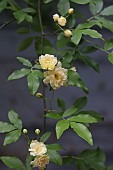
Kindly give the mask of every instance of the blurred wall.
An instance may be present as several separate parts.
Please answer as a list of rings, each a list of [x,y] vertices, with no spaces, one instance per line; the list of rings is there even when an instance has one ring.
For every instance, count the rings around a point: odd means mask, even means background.
[[[27,88],[27,82],[25,78],[19,80],[8,82],[7,77],[15,70],[21,68],[21,64],[15,58],[20,55],[33,60],[37,57],[33,50],[32,46],[28,49],[20,53],[19,54],[17,50],[20,43],[26,36],[16,34],[16,23],[11,24],[0,31],[0,121],[8,121],[7,114],[10,109],[14,109],[20,116],[23,121],[24,127],[28,129],[32,138],[35,138],[34,131],[37,128],[42,128],[43,119],[42,118],[43,111],[42,106],[42,102],[34,96],[30,96],[29,92]],[[93,135],[94,141],[94,149],[98,146],[104,150],[107,156],[107,164],[113,163],[113,101],[113,65],[108,62],[106,54],[98,51],[93,56],[100,66],[100,72],[99,74],[88,68],[82,65],[77,64],[76,66],[78,71],[89,90],[90,94],[85,96],[89,97],[88,98],[88,103],[85,109],[94,110],[102,114],[105,118],[104,122],[95,125],[91,125],[91,130]],[[68,150],[62,153],[74,154],[78,154],[84,149],[91,148],[87,143],[77,136],[71,130],[64,133],[59,142],[63,144],[65,148],[68,148]],[[21,138],[18,142],[5,147],[2,146],[4,137],[4,135],[0,134],[0,155],[8,155],[17,156],[23,160],[24,160],[27,153],[26,143],[25,139],[21,137]],[[80,88],[73,87],[67,87],[55,91],[56,96],[54,102],[55,104],[57,97],[61,96],[61,98],[66,100],[67,106],[70,106],[76,98],[85,95]],[[50,119],[47,122],[47,129],[53,132],[52,139],[48,142],[55,142],[56,140],[55,134],[54,132],[55,122]],[[111,33],[105,29],[102,33],[106,39],[113,38],[113,33]],[[60,170],[63,168],[51,165],[48,169]],[[2,14],[0,22],[0,26],[6,20],[5,16],[6,15]],[[82,7],[80,10],[90,15],[86,7]],[[112,5],[112,2],[105,0],[105,6]],[[10,168],[6,168],[1,162],[1,170],[7,170]],[[66,167],[71,170],[75,167]],[[49,95],[48,89],[45,94]],[[55,38],[53,41],[55,42]],[[64,165],[64,169],[66,168]]]

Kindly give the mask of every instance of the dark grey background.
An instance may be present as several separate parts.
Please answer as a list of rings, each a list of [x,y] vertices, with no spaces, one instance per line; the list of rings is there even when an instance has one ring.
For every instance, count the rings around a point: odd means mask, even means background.
[[[20,43],[26,36],[16,34],[16,23],[11,24],[0,31],[0,121],[8,121],[7,114],[10,109],[14,109],[20,116],[23,121],[24,127],[27,128],[32,138],[35,138],[34,130],[37,128],[42,128],[43,120],[42,113],[43,115],[42,102],[34,96],[30,96],[29,92],[27,88],[27,82],[25,78],[16,81],[8,82],[7,79],[8,75],[13,71],[21,68],[21,64],[15,58],[20,55],[33,60],[37,57],[32,47],[32,46],[25,51],[18,53],[17,50]],[[91,125],[91,129],[93,136],[94,142],[94,146],[90,147],[86,142],[74,134],[72,130],[65,132],[59,141],[67,150],[61,154],[71,154],[76,155],[85,149],[90,148],[94,148],[99,147],[105,151],[107,158],[107,164],[113,164],[113,66],[107,59],[107,54],[97,51],[93,56],[100,66],[100,72],[99,74],[95,72],[91,69],[78,64],[76,66],[79,73],[82,79],[88,88],[90,93],[87,97],[88,97],[88,103],[85,109],[94,110],[102,114],[105,118],[104,122],[93,125]],[[17,156],[24,161],[27,153],[26,141],[23,137],[17,142],[5,147],[2,146],[4,138],[4,134],[0,134],[0,155],[6,155]],[[76,98],[85,95],[80,88],[72,87],[67,87],[56,90],[55,95],[54,103],[56,102],[56,98],[59,97],[66,100],[67,106],[70,106]],[[56,137],[54,131],[55,121],[48,119],[47,124],[47,129],[53,132],[52,139],[48,142],[56,142]],[[113,33],[109,32],[109,31],[105,29],[101,32],[106,39],[113,38]],[[79,8],[84,14],[90,15],[85,5]],[[48,169],[60,170],[64,168],[54,165],[49,165]],[[5,14],[2,14],[0,20],[0,26],[6,19]],[[106,6],[113,4],[112,0],[104,1]],[[0,166],[2,170],[7,170],[10,168],[6,168],[6,166],[1,163]],[[73,167],[63,167],[72,170],[76,169],[72,166]],[[48,90],[45,94],[49,95]],[[56,40],[54,38],[53,42]]]

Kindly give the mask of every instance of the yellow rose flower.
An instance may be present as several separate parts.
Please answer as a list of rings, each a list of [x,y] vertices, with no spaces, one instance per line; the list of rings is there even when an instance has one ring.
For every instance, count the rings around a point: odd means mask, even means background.
[[[58,14],[54,14],[53,17],[53,18],[55,22],[58,21],[59,17],[59,15]]]
[[[65,69],[61,67],[61,63],[59,61],[58,64],[55,68],[54,70],[50,71],[46,71],[44,74],[45,79],[42,81],[46,84],[50,83],[50,84],[53,89],[57,89],[61,87],[62,86],[66,85],[67,81],[67,69]]]
[[[64,32],[64,35],[67,37],[71,37],[72,36],[72,32],[68,29],[67,28]]]
[[[46,54],[45,55],[41,55],[39,58],[39,62],[41,66],[42,70],[43,69],[53,70],[55,66],[57,63],[57,58],[53,56],[55,55]]]
[[[71,7],[68,11],[69,16],[70,15],[74,13],[74,9],[72,8]]]
[[[65,20],[67,19],[61,16],[58,20],[58,24],[61,26],[65,26],[67,21]]]
[[[31,144],[30,145],[29,152],[30,150],[30,155],[35,156],[39,156],[45,154],[47,151],[46,145],[42,142],[38,142],[37,140],[32,140]]]
[[[32,167],[38,167],[39,170],[44,170],[45,169],[47,164],[49,164],[49,161],[50,159],[48,155],[43,155],[35,157],[34,162],[33,160],[30,164],[34,166]]]

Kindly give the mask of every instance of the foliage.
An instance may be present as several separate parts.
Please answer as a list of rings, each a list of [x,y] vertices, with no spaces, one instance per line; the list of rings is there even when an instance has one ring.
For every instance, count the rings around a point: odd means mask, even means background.
[[[43,117],[44,121],[43,128],[43,133],[39,134],[40,130],[36,132],[36,137],[37,145],[43,144],[47,150],[44,154],[33,157],[33,153],[27,154],[25,166],[17,157],[1,156],[0,159],[4,164],[10,168],[13,168],[17,170],[31,170],[35,164],[34,162],[37,158],[37,163],[42,156],[49,156],[51,162],[55,163],[60,166],[63,164],[74,164],[78,170],[109,170],[113,169],[113,166],[106,167],[105,162],[105,155],[100,148],[89,150],[90,149],[84,151],[78,156],[62,156],[59,151],[65,149],[58,143],[48,144],[48,140],[51,136],[51,132],[48,132],[46,128],[46,122],[48,118],[51,119],[56,120],[56,124],[55,128],[57,141],[62,137],[63,133],[71,128],[74,134],[79,136],[92,146],[93,144],[93,138],[89,128],[90,124],[100,122],[98,121],[103,121],[103,117],[97,112],[90,110],[83,110],[87,103],[87,97],[85,96],[77,98],[68,109],[64,100],[59,97],[57,100],[58,109],[54,110],[52,103],[55,91],[62,86],[66,88],[69,86],[79,87],[84,93],[88,94],[90,92],[79,74],[79,68],[76,69],[75,63],[83,62],[87,66],[93,69],[94,71],[99,72],[99,64],[91,58],[91,54],[99,50],[107,54],[108,55],[108,59],[113,65],[113,39],[107,40],[104,39],[104,35],[102,35],[100,29],[105,28],[112,32],[113,32],[113,22],[107,17],[113,15],[113,5],[104,8],[104,0],[60,0],[56,1],[50,0],[24,0],[24,9],[18,1],[12,0],[1,0],[0,5],[0,13],[7,10],[11,12],[11,20],[0,27],[0,29],[15,21],[19,26],[19,29],[17,29],[17,33],[22,35],[26,34],[27,38],[23,39],[18,49],[18,52],[25,50],[31,45],[33,45],[37,55],[36,61],[32,62],[22,56],[17,57],[17,60],[24,66],[19,70],[14,71],[8,78],[8,80],[14,80],[26,77],[28,88],[31,95],[35,95],[44,101],[44,113]],[[12,110],[8,112],[9,123],[0,121],[0,133],[7,133],[4,141],[4,145],[7,145],[18,140],[22,134],[27,139],[28,145],[32,149],[34,141],[29,138],[28,131],[25,129],[23,130],[22,122],[18,114]],[[92,16],[89,19],[76,9],[77,4],[80,8],[81,5],[87,5]],[[46,98],[45,93],[47,87],[52,95],[52,98]],[[56,41],[54,45],[53,42],[49,37],[51,36],[56,36]],[[53,12],[53,8],[57,7],[58,14],[51,15]],[[44,87],[41,93],[37,93],[40,85]],[[103,45],[96,43],[95,39],[99,39]],[[77,23],[79,18],[81,18],[81,23]],[[46,107],[47,102],[49,103],[50,107]],[[52,23],[53,28],[48,24]],[[49,163],[45,163],[43,169],[45,169],[45,165]],[[39,164],[35,165],[39,168]]]

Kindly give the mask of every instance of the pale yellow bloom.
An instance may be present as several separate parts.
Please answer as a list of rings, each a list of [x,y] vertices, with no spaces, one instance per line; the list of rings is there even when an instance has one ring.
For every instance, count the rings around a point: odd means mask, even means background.
[[[32,167],[38,167],[39,170],[44,170],[45,169],[47,164],[49,164],[49,161],[50,159],[48,155],[43,155],[35,157],[34,162],[33,160],[30,164],[34,166]]]
[[[43,69],[53,70],[55,66],[57,63],[57,58],[53,56],[55,55],[46,54],[45,55],[41,55],[39,58],[39,62],[41,66],[42,70]]]
[[[59,17],[59,15],[58,14],[54,14],[53,17],[53,18],[55,22],[58,21]]]
[[[31,144],[30,145],[29,152],[30,150],[30,155],[35,156],[39,156],[45,154],[47,151],[46,145],[42,142],[38,142],[37,140],[32,140]]]
[[[44,74],[45,79],[42,81],[46,84],[50,83],[50,84],[53,89],[57,89],[61,87],[62,86],[66,85],[67,81],[67,69],[62,68],[61,66],[61,62],[58,62],[58,64],[55,68],[54,70],[50,71],[46,71]]]
[[[66,18],[65,18],[61,16],[58,20],[58,24],[61,26],[65,26],[66,24]]]
[[[72,36],[72,32],[68,29],[67,28],[64,32],[64,35],[67,37],[71,37]]]
[[[68,13],[69,15],[74,13],[74,9],[72,8],[71,7],[68,11]]]

